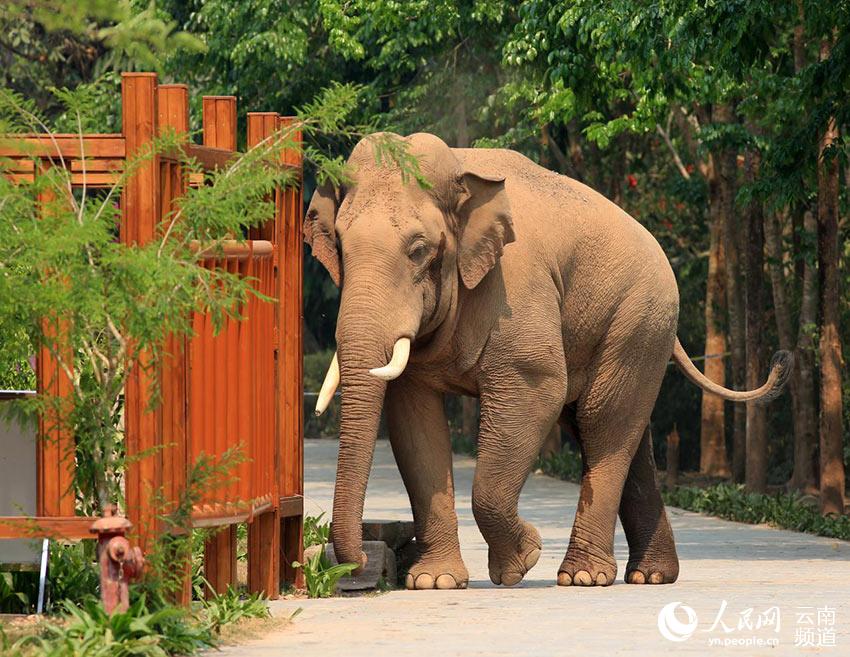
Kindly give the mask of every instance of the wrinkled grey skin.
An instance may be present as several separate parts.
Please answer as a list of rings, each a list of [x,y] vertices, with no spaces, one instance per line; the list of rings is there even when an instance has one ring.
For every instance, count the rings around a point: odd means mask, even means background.
[[[671,354],[697,384],[711,386],[692,365],[676,340],[679,298],[675,279],[661,246],[637,221],[586,185],[543,169],[516,152],[490,149],[451,149],[434,135],[418,134],[406,138],[432,188],[404,182],[396,169],[378,166],[369,139],[360,142],[349,158],[354,181],[344,189],[319,188],[305,217],[305,238],[342,291],[337,329],[342,395],[340,448],[333,512],[335,550],[339,561],[365,564],[361,532],[362,509],[381,409],[386,408],[392,447],[412,503],[419,556],[408,577],[407,588],[464,588],[469,578],[458,545],[448,428],[443,409],[444,392],[462,393],[480,397],[481,413],[478,459],[473,488],[473,513],[489,548],[489,571],[494,584],[516,585],[539,558],[541,542],[538,532],[517,514],[518,496],[548,431],[557,420],[572,426],[580,439],[585,467],[570,544],[557,577],[561,585],[610,585],[614,580],[613,532],[618,512],[631,547],[625,578],[632,583],[664,583],[676,580],[679,561],[656,481],[648,423]],[[368,374],[368,369],[385,365],[401,336],[414,341],[405,373],[388,384]],[[774,394],[782,384],[779,365],[758,394]],[[731,399],[735,393],[714,387],[714,391]]]

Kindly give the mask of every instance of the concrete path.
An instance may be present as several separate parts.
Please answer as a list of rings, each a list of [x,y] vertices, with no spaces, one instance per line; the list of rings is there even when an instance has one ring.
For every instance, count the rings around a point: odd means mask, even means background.
[[[680,581],[669,586],[634,586],[621,582],[628,549],[620,527],[616,538],[618,581],[609,588],[555,587],[554,582],[567,545],[578,496],[578,486],[533,474],[522,491],[521,514],[539,529],[545,544],[540,561],[517,588],[493,587],[487,573],[487,549],[471,514],[471,488],[474,460],[456,456],[455,472],[462,553],[470,573],[470,588],[462,591],[397,591],[368,597],[319,600],[283,600],[271,604],[275,615],[289,615],[300,607],[304,609],[286,629],[253,643],[225,650],[223,654],[262,657],[281,655],[348,657],[475,655],[675,655],[768,654],[772,656],[808,654],[850,655],[850,543],[718,520],[670,508],[681,564]],[[410,506],[387,442],[379,441],[369,486],[364,517],[372,519],[410,519]],[[306,442],[306,514],[331,513],[337,441],[313,441]],[[659,615],[666,604],[681,603],[671,614],[661,614],[661,625],[676,642],[664,637],[659,629]],[[802,647],[794,643],[832,644],[836,647]]]

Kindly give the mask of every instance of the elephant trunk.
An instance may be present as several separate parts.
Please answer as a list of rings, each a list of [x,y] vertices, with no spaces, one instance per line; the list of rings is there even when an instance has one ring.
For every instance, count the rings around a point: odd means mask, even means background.
[[[375,301],[373,294],[363,295],[353,294],[350,288],[344,291],[337,330],[338,352],[342,398],[339,454],[333,505],[333,537],[335,553],[339,563],[358,563],[362,569],[367,560],[362,550],[362,517],[366,490],[387,382],[372,375],[368,371],[387,362],[388,351],[392,346],[395,338],[388,335],[386,327],[378,325],[373,308]]]

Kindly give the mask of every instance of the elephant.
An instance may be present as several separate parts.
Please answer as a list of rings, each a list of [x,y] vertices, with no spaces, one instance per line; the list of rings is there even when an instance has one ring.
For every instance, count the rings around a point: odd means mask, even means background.
[[[363,138],[349,155],[347,184],[317,186],[304,219],[304,240],[341,290],[336,352],[319,397],[317,412],[323,410],[338,384],[341,388],[340,440],[332,515],[336,559],[365,566],[361,527],[364,501],[381,411],[385,411],[391,446],[411,503],[418,555],[406,578],[407,589],[465,589],[469,578],[459,547],[449,431],[443,397],[451,392],[480,398],[480,427],[472,496],[473,516],[488,546],[488,571],[493,584],[516,585],[537,562],[543,545],[538,531],[518,514],[518,498],[548,432],[557,421],[572,427],[578,438],[584,465],[579,500],[568,548],[557,574],[557,585],[612,585],[618,571],[612,547],[618,513],[630,548],[624,579],[630,584],[674,583],[680,570],[676,549],[658,486],[648,424],[670,357],[690,380],[704,390],[732,401],[767,400],[779,395],[790,372],[790,353],[777,352],[764,385],[751,391],[732,391],[707,379],[692,363],[676,336],[680,300],[675,276],[661,246],[644,227],[615,204],[582,183],[550,171],[512,150],[451,148],[437,136],[421,132],[407,137],[386,134]],[[379,156],[378,139],[398,139],[418,163],[424,183],[400,174],[398,163]]]

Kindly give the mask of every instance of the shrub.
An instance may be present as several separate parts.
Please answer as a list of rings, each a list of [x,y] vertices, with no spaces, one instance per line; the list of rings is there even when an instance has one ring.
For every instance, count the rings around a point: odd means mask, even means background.
[[[541,470],[544,474],[568,481],[575,482],[580,482],[582,473],[582,462],[581,455],[568,447],[564,447],[560,453],[547,457],[540,457],[535,467],[535,470]]]
[[[130,655],[141,657],[166,657],[177,654],[188,655],[215,644],[212,634],[207,626],[194,622],[188,611],[171,606],[165,606],[150,610],[145,597],[140,597],[125,611],[107,615],[97,599],[90,598],[81,605],[65,602],[62,607],[65,613],[64,623],[44,623],[42,635],[22,638],[12,646],[12,654],[35,655],[46,657],[74,657],[78,655],[89,657],[122,657]]]
[[[735,521],[754,524],[765,523],[781,528],[846,540],[850,540],[850,516],[822,516],[816,508],[805,503],[798,493],[779,493],[772,495],[746,492],[744,486],[721,483],[707,488],[681,487],[662,493],[666,504]]]

